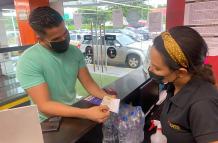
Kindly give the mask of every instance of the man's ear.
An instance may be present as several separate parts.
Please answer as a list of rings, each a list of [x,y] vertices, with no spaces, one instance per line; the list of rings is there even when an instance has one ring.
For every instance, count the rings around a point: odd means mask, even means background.
[[[176,72],[178,76],[179,77],[183,77],[187,75],[188,74],[188,70],[184,68],[181,68],[176,71]]]

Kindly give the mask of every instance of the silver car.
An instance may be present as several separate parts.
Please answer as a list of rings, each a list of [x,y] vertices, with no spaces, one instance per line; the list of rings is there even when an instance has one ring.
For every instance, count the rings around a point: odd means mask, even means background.
[[[101,60],[110,64],[125,64],[129,66],[131,68],[136,68],[140,66],[144,62],[146,57],[147,57],[147,53],[149,45],[149,43],[143,42],[138,42],[134,40],[130,37],[124,34],[116,33],[107,34],[105,36],[99,37],[88,35],[84,36],[85,39],[82,42],[80,50],[84,53],[87,64],[93,63],[93,60],[96,61],[100,59],[101,62]],[[85,38],[88,37],[90,38]]]

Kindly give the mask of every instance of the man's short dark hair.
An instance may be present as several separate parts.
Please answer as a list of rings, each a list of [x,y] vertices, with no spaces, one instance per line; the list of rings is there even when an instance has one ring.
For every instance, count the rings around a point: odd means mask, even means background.
[[[33,30],[39,34],[40,35],[45,34],[45,33],[44,29],[49,28],[57,27],[58,26],[63,22],[63,18],[62,17],[58,12],[51,8],[47,6],[43,7],[39,7],[33,10],[30,14],[29,19],[29,23]]]

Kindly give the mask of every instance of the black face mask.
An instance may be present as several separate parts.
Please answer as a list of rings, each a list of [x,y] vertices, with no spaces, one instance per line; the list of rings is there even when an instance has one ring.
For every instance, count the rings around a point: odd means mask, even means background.
[[[163,80],[164,78],[164,76],[160,76],[155,74],[152,72],[148,70],[150,77],[159,84],[164,84]]]
[[[166,83],[163,82],[163,81],[165,77],[164,76],[156,75],[156,74],[152,72],[148,69],[149,74],[151,78],[159,84],[173,84],[178,78],[177,76],[173,81]]]
[[[65,40],[57,42],[50,42],[51,47],[55,52],[60,53],[65,53],[63,52],[67,51],[68,47],[69,49],[69,45],[70,39],[69,34],[68,34]]]

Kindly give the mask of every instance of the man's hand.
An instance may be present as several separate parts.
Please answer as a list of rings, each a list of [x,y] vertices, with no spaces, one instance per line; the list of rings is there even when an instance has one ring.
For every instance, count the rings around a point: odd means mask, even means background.
[[[87,111],[85,111],[86,115],[85,115],[87,119],[100,123],[101,123],[105,122],[108,118],[110,114],[109,108],[106,106],[94,106],[96,107],[92,107],[88,109],[84,109]]]

